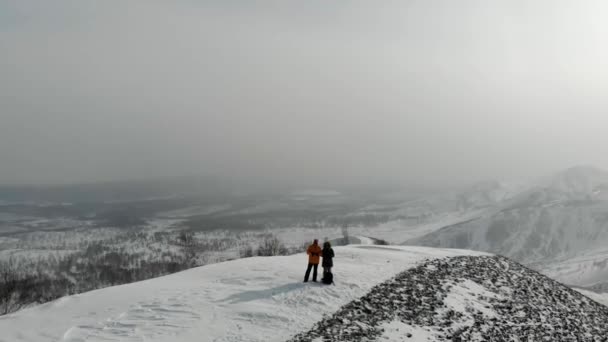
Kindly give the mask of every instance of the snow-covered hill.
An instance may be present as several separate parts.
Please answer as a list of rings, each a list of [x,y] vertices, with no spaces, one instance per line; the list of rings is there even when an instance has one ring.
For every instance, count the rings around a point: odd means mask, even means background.
[[[551,276],[573,285],[590,286],[600,281],[608,281],[608,263],[608,254],[605,247],[608,243],[608,172],[590,167],[575,167],[539,181],[533,186],[489,209],[477,218],[464,222],[445,227],[421,237],[408,240],[405,244],[481,250],[504,255],[547,272]],[[572,260],[585,260],[582,264]]]
[[[580,293],[503,257],[495,256],[462,256],[445,259],[437,259],[404,272],[393,279],[376,286],[365,296],[346,305],[333,315],[322,320],[308,331],[297,335],[289,342],[344,341],[573,341],[604,341],[608,333],[608,308],[584,296]]]
[[[249,258],[210,265],[147,281],[108,288],[65,298],[0,317],[0,342],[157,341],[177,342],[232,341],[435,341],[540,341],[600,341],[608,332],[608,309],[577,292],[505,258],[472,251],[418,247],[359,245],[335,248],[335,286],[301,282],[307,257],[303,254],[283,257]]]
[[[405,270],[418,265],[428,259],[462,255],[481,255],[470,251],[409,247],[349,246],[335,248],[335,286],[327,286],[316,283],[302,283],[307,260],[304,254],[283,257],[249,258],[200,267],[168,276],[136,283],[108,288],[63,298],[56,301],[0,317],[0,342],[21,342],[140,341],[195,342],[210,341],[284,341],[299,332],[307,330],[325,314],[331,314],[344,305],[366,294],[371,288]]]

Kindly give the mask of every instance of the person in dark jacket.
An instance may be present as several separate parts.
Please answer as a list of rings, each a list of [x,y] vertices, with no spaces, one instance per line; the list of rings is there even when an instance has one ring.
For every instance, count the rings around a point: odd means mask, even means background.
[[[333,259],[335,255],[333,250],[329,241],[328,241],[324,243],[324,244],[322,252],[322,259],[323,257],[322,265],[324,273],[331,273],[331,269],[333,266]]]
[[[308,266],[306,271],[305,276],[304,282],[308,282],[310,274],[310,270],[314,268],[313,275],[313,282],[317,282],[317,271],[322,251],[320,246],[318,244],[318,239],[314,239],[313,244],[307,248],[308,260]]]

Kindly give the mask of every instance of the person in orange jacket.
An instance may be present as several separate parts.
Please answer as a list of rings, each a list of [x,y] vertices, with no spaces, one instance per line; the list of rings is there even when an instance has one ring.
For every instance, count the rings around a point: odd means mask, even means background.
[[[314,268],[313,275],[313,282],[317,282],[317,271],[320,260],[320,258],[322,251],[321,247],[318,244],[318,240],[314,238],[313,244],[308,247],[306,251],[308,255],[308,265],[305,276],[304,282],[308,282],[310,274],[310,270]]]

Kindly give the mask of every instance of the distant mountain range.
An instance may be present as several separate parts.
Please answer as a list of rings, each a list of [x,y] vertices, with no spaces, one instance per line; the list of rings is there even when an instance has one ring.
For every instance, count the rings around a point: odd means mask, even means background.
[[[477,218],[445,227],[420,237],[409,240],[403,244],[470,249],[491,252],[509,257],[543,271],[556,278],[569,284],[592,287],[608,281],[608,172],[589,166],[578,166],[563,171],[521,188],[514,192],[512,187],[505,188],[499,183],[494,183],[489,192],[487,188],[480,188],[476,194],[474,188],[467,197],[487,199],[488,194],[509,194],[498,198],[494,196],[495,204],[489,205]],[[488,199],[485,203],[492,204]]]

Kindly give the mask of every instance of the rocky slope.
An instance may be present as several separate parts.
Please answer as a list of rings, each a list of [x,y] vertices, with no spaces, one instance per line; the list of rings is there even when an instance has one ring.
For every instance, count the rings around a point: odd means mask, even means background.
[[[322,341],[604,341],[608,333],[608,308],[559,283],[508,259],[498,256],[461,256],[450,258],[433,260],[399,274],[394,278],[375,287],[365,296],[344,306],[333,315],[325,317],[311,329],[292,338],[289,342]]]

